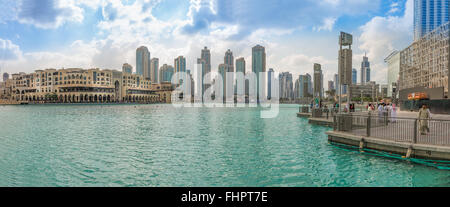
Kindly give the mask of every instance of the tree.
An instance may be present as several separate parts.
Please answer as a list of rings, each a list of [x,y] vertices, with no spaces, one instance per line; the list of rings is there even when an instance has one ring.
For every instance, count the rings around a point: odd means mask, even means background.
[[[48,93],[45,95],[45,99],[48,100],[52,101],[56,101],[58,97],[56,93]]]

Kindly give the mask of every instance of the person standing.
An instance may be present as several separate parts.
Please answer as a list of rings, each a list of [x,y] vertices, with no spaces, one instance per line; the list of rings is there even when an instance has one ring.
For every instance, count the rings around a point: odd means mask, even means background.
[[[426,105],[424,103],[419,111],[418,117],[419,121],[419,130],[421,134],[422,135],[426,135],[426,132],[430,132],[430,130],[428,124],[428,120],[431,119],[431,115],[430,111]]]
[[[392,108],[391,115],[393,124],[394,123],[396,122],[397,113],[397,109],[395,104],[392,104]]]
[[[383,122],[383,116],[384,108],[382,104],[379,104],[378,107],[378,122]]]

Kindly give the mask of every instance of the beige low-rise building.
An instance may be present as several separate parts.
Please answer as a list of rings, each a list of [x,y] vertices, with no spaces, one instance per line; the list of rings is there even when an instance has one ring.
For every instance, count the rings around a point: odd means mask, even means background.
[[[171,99],[172,85],[168,83],[155,84],[141,75],[106,69],[102,70],[98,69],[89,69],[72,68],[68,69],[53,69],[37,70],[33,73],[28,74],[24,73],[12,74],[9,99],[21,102],[27,102],[38,103],[47,102],[70,103],[162,103],[170,103]]]

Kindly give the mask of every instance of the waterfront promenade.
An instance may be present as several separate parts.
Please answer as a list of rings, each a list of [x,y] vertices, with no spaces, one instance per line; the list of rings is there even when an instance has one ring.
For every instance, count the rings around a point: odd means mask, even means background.
[[[337,114],[315,113],[305,113],[306,109],[300,108],[300,112],[296,116],[307,118],[309,124],[333,127],[333,130],[326,133],[329,141],[344,144],[356,146],[362,149],[366,148],[396,153],[406,157],[417,157],[450,160],[450,115],[438,114],[432,114],[432,119],[427,121],[429,129],[423,135],[420,129],[420,123],[418,119],[418,112],[410,112],[400,111],[394,116],[379,116],[377,111],[369,113],[368,111],[361,111],[348,114]]]

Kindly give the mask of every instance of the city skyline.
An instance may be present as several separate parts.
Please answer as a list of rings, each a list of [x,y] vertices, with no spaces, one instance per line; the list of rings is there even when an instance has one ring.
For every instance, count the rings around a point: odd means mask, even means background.
[[[0,36],[3,56],[0,65],[2,72],[30,72],[38,69],[70,67],[120,69],[123,63],[129,63],[135,70],[135,50],[140,46],[147,46],[152,56],[159,58],[160,65],[169,64],[178,56],[183,55],[186,59],[187,69],[192,69],[199,52],[204,46],[211,48],[211,69],[216,70],[223,60],[223,54],[228,49],[232,49],[234,57],[243,57],[247,60],[251,60],[251,47],[261,43],[267,50],[267,67],[279,72],[289,71],[296,77],[301,74],[312,73],[311,66],[316,62],[322,65],[325,80],[330,80],[337,71],[336,51],[325,49],[335,44],[337,49],[336,37],[339,31],[346,30],[355,36],[354,63],[358,62],[366,50],[373,63],[373,68],[376,81],[384,81],[387,67],[383,60],[387,50],[400,49],[407,46],[408,40],[412,40],[412,0],[408,1],[360,1],[356,2],[338,1],[319,3],[293,1],[286,4],[294,8],[288,11],[293,15],[300,11],[304,11],[303,17],[314,15],[313,21],[298,20],[286,24],[287,17],[272,17],[262,14],[246,16],[237,14],[233,18],[227,14],[231,13],[237,4],[231,1],[214,1],[210,3],[179,1],[163,1],[156,3],[137,1],[110,2],[82,1],[75,3],[69,8],[60,5],[57,1],[39,5],[30,4],[27,9],[35,9],[32,15],[15,2],[7,3],[4,8],[14,8],[11,12],[0,17],[0,30],[5,31],[4,36]],[[394,25],[401,25],[391,34],[387,35],[381,45],[374,45],[372,40],[381,38],[373,30],[381,25],[389,28]],[[334,10],[326,15],[316,15],[301,8],[307,5],[320,10]],[[79,15],[65,16],[58,13],[63,7]],[[261,8],[246,1],[239,4],[251,5],[248,9]],[[269,14],[271,9],[283,9],[278,6],[274,8],[264,8],[265,14]],[[246,68],[251,68],[251,61],[246,61]],[[64,30],[70,32],[63,35],[58,34]],[[274,19],[268,24],[262,24],[269,19]],[[44,20],[45,14],[52,18]],[[34,32],[32,42],[30,30]],[[248,24],[250,19],[256,24]],[[143,12],[144,8],[148,8],[147,13]],[[336,6],[331,8],[329,4]]]

